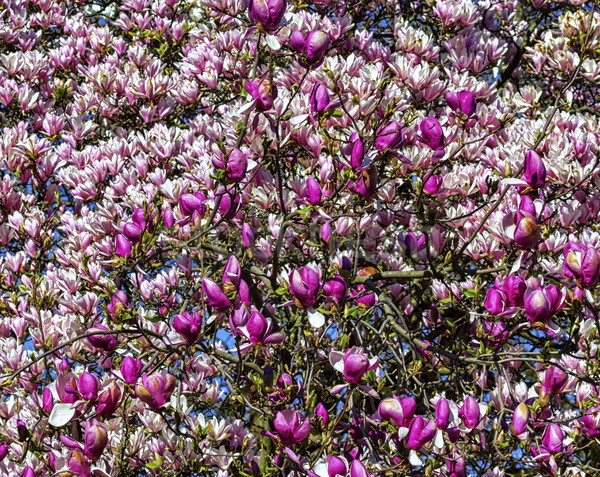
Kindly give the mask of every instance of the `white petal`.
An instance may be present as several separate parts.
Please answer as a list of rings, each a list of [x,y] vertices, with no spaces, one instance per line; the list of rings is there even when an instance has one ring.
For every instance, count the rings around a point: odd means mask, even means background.
[[[412,465],[416,467],[422,466],[422,463],[417,453],[413,450],[411,450],[409,456],[409,461],[411,464]]]
[[[321,328],[325,323],[325,317],[323,314],[316,310],[312,309],[308,309],[308,318],[309,322],[313,328]]]
[[[61,427],[69,423],[75,414],[75,408],[72,404],[58,403],[53,406],[53,408],[49,417],[48,423],[55,427]]]
[[[265,39],[265,40],[267,44],[273,51],[277,51],[281,49],[281,45],[277,38],[278,37],[276,37],[272,35],[267,35]]]

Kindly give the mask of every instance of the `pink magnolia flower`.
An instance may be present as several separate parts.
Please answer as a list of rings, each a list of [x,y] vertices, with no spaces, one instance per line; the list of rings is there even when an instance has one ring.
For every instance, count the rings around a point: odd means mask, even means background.
[[[311,427],[310,420],[304,417],[298,412],[287,409],[287,410],[277,412],[273,421],[273,425],[279,439],[284,446],[288,446],[296,444],[305,440],[310,433]]]

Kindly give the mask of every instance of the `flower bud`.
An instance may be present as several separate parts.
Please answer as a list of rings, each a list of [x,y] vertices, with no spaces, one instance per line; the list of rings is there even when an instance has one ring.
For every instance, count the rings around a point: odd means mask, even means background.
[[[123,235],[129,239],[134,245],[140,242],[141,238],[142,229],[140,229],[137,225],[132,222],[127,222],[123,228]]]
[[[241,269],[241,265],[238,259],[234,254],[228,260],[224,268],[222,276],[222,283],[233,283],[234,287],[239,287],[241,279],[241,275],[242,271]]]
[[[337,275],[326,282],[323,287],[323,294],[330,299],[337,303],[339,303],[345,299],[347,292],[347,287],[346,283],[344,279],[341,275]]]
[[[204,206],[202,199],[196,195],[187,193],[182,195],[179,199],[179,208],[183,216],[187,217],[191,217],[195,213],[202,210]]]
[[[194,311],[192,314],[184,312],[175,316],[173,322],[173,329],[182,336],[187,344],[193,344],[197,341],[201,331],[202,321],[198,312]]]
[[[502,288],[505,294],[506,298],[506,302],[508,306],[513,307],[519,307],[523,306],[524,300],[524,295],[526,291],[527,287],[524,280],[522,278],[515,275],[509,275],[504,281]]]
[[[434,195],[438,193],[441,187],[443,180],[442,176],[433,175],[429,175],[425,180],[423,187],[424,192],[430,195]]]
[[[329,415],[325,406],[320,402],[316,405],[315,412],[315,416],[321,419],[322,425],[323,428],[327,428],[329,420]]]
[[[493,315],[497,315],[501,313],[504,309],[504,298],[503,294],[494,288],[489,288],[487,292],[486,297],[484,304],[485,307],[488,312]]]
[[[299,30],[295,30],[290,36],[290,45],[292,49],[300,53],[304,53],[305,43],[305,36]]]
[[[536,151],[529,150],[525,155],[524,170],[525,181],[532,187],[540,188],[544,186],[546,179],[546,168],[543,161]]]
[[[447,428],[450,421],[451,413],[449,404],[446,398],[442,397],[438,400],[435,411],[436,421],[436,428],[443,430]]]
[[[88,343],[94,347],[108,352],[112,351],[117,348],[118,344],[117,340],[113,335],[109,334],[98,334],[87,337]],[[96,330],[106,331],[110,330],[106,326],[99,324],[95,324],[97,325],[92,326],[88,331],[92,332]]]
[[[120,388],[116,384],[112,384],[101,392],[98,397],[98,403],[96,407],[96,413],[105,419],[111,418],[117,409],[120,403],[120,399],[122,394]]]
[[[543,435],[542,440],[542,445],[548,453],[552,454],[556,454],[562,452],[563,448],[564,433],[559,425],[554,423],[550,423],[546,428]]]
[[[322,197],[322,190],[317,180],[312,177],[308,177],[306,181],[306,186],[305,191],[307,200],[310,204],[315,205],[321,201]]]
[[[514,240],[518,247],[525,249],[533,249],[541,242],[541,234],[538,226],[534,218],[528,214],[518,212],[516,215],[517,222],[514,234]]]
[[[383,420],[394,422],[397,426],[402,427],[404,422],[404,412],[400,400],[396,397],[392,397],[390,398],[386,398],[381,401],[378,407],[379,414]]]
[[[517,436],[521,434],[526,431],[530,416],[529,407],[523,401],[515,408],[514,412],[511,427],[512,432]]]
[[[295,298],[296,305],[303,308],[309,308],[316,304],[321,285],[318,273],[310,267],[306,266],[293,271],[290,275],[290,286],[289,291]]]
[[[459,112],[467,116],[471,115],[475,112],[476,108],[476,103],[474,95],[468,91],[462,91],[458,92],[447,92],[445,96],[446,101],[452,110],[456,112]]]
[[[219,311],[225,311],[232,305],[231,302],[221,289],[212,279],[205,277],[202,281],[202,286],[204,293],[208,299],[207,304]]]
[[[394,150],[402,146],[405,141],[405,136],[401,125],[397,121],[393,121],[377,131],[377,138],[374,145],[378,151],[383,151],[387,149]]]
[[[227,162],[227,170],[226,174],[227,178],[233,182],[239,182],[243,180],[245,176],[247,170],[248,164],[248,159],[246,155],[239,148],[234,148],[229,155]]]
[[[307,59],[312,62],[317,61],[323,56],[329,47],[330,43],[330,39],[328,34],[319,30],[308,32],[304,44],[304,52]]]
[[[432,150],[436,151],[444,148],[444,134],[441,126],[437,118],[427,117],[421,121],[420,126],[421,138],[422,142],[429,146]]]
[[[79,377],[77,383],[77,389],[80,394],[84,400],[91,401],[95,401],[97,398],[100,385],[98,378],[94,375],[88,372],[84,372]]]
[[[276,30],[278,28],[285,13],[287,5],[285,0],[249,0],[248,5],[248,16],[251,23],[259,25],[264,31],[269,32]]]
[[[290,410],[286,410],[282,411],[278,411],[275,416],[273,426],[281,442],[285,446],[292,445],[301,442],[307,438],[310,433],[311,427],[310,420],[297,412]]]
[[[331,100],[329,92],[327,88],[324,84],[320,83],[315,83],[311,93],[309,102],[314,113],[319,113],[327,109],[328,109]]]
[[[471,396],[467,396],[464,401],[463,405],[461,406],[459,414],[464,423],[466,427],[471,429],[477,426],[481,418],[479,406],[476,400]]]
[[[524,306],[526,313],[527,320],[531,323],[547,321],[553,314],[551,304],[550,302],[542,290],[537,289],[527,295],[525,299]]]
[[[90,458],[94,460],[99,459],[108,443],[108,429],[104,424],[94,419],[91,421],[86,421],[84,436],[84,453]]]
[[[121,257],[125,257],[131,255],[132,249],[132,244],[126,236],[122,234],[118,234],[115,238],[115,250],[117,255]]]
[[[407,444],[411,449],[416,450],[420,448],[428,442],[432,440],[437,430],[435,421],[431,420],[425,420],[422,416],[418,416],[414,419],[413,419],[410,425]]]
[[[165,404],[169,400],[175,386],[175,379],[169,374],[164,375],[157,373],[147,376],[145,373],[142,377],[142,383],[135,386],[135,392],[138,398],[150,406],[150,409],[157,410]]]
[[[258,110],[263,111],[270,110],[273,106],[273,102],[277,95],[277,88],[273,85],[269,79],[265,79],[259,80],[246,81],[245,88],[250,95],[255,101],[255,105]]]
[[[130,356],[126,356],[121,363],[120,368],[121,375],[123,376],[124,381],[128,384],[134,384],[139,377],[142,367],[142,363],[140,359],[135,359]]]

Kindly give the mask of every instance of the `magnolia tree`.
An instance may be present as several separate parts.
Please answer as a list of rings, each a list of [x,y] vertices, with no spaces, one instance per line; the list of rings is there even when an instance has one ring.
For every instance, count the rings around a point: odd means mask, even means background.
[[[592,2],[429,0],[317,0],[313,3],[279,0],[2,0],[0,11],[0,120],[2,124],[0,202],[0,474],[8,476],[308,476],[312,477],[600,475],[600,322],[600,101],[600,13]]]

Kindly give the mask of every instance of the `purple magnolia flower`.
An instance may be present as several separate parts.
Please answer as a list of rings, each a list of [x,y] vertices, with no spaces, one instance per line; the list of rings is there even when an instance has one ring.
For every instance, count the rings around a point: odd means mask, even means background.
[[[407,444],[411,449],[416,450],[420,448],[433,439],[437,430],[435,420],[425,420],[422,416],[418,416],[412,420],[409,429]]]
[[[504,308],[506,299],[505,294],[494,288],[489,288],[487,292],[484,304],[485,307],[488,312],[493,315],[498,315],[504,311]]]
[[[313,268],[306,266],[293,271],[290,275],[290,286],[289,291],[295,298],[296,305],[302,308],[309,308],[316,304],[321,286],[319,274]]]
[[[292,49],[300,53],[304,53],[305,43],[305,36],[300,30],[296,30],[291,33],[290,38],[290,45]]]
[[[443,180],[443,176],[434,175],[425,176],[427,177],[424,182],[423,187],[424,192],[430,195],[435,195],[440,191]]]
[[[22,477],[36,477],[36,473],[35,472],[31,466],[27,466],[24,470],[22,474]]]
[[[8,454],[8,446],[6,443],[2,442],[1,444],[0,442],[0,462],[1,462],[5,459]]]
[[[325,406],[320,402],[319,402],[315,408],[315,416],[321,419],[322,425],[323,428],[327,428],[329,420],[329,415]]]
[[[143,229],[142,229],[136,224],[132,222],[127,222],[123,228],[123,235],[134,245],[140,242]]]
[[[258,24],[264,31],[268,32],[276,30],[278,28],[285,13],[287,5],[285,0],[249,0],[248,5],[248,16],[250,21],[254,24]]]
[[[84,400],[91,401],[95,401],[98,396],[98,391],[100,387],[100,383],[98,378],[94,375],[88,372],[83,372],[79,377],[77,383],[77,390],[80,394]]]
[[[330,361],[333,367],[342,373],[347,381],[352,384],[358,384],[364,375],[367,371],[377,368],[379,362],[377,358],[368,358],[361,349],[354,347],[343,353],[335,351],[330,352]]]
[[[311,93],[309,102],[314,113],[319,113],[327,109],[328,109],[331,100],[329,92],[327,88],[324,84],[320,83],[315,83]]]
[[[312,177],[308,177],[306,181],[306,185],[305,189],[306,199],[310,204],[315,205],[321,201],[322,197],[322,190],[317,180]]]
[[[115,238],[115,250],[117,255],[121,257],[125,257],[131,255],[132,251],[132,244],[130,240],[126,236],[122,234],[118,234]]]
[[[546,179],[546,168],[543,161],[536,151],[530,150],[525,154],[524,171],[525,181],[532,187],[540,188],[544,186]]]
[[[380,401],[378,408],[378,412],[381,418],[386,421],[390,421],[396,423],[396,425],[400,427],[403,426],[405,418],[404,415],[404,411],[400,399],[394,396],[390,398],[386,398]]]
[[[139,378],[142,367],[142,363],[140,359],[135,359],[130,356],[126,356],[121,363],[120,368],[121,375],[122,375],[125,382],[129,384],[133,384],[136,383],[138,378]]]
[[[514,232],[514,240],[517,246],[524,249],[535,249],[542,239],[540,230],[534,217],[529,214],[521,212],[517,212],[515,215],[516,224],[516,228]]]
[[[224,311],[231,307],[232,303],[221,289],[212,279],[205,277],[202,281],[202,286],[204,293],[208,299],[207,301],[208,305],[219,311]]]
[[[222,279],[223,284],[232,283],[236,288],[239,287],[241,280],[241,275],[242,271],[241,269],[241,265],[238,259],[234,254],[228,260],[223,270]]]
[[[450,422],[451,416],[451,412],[449,404],[446,398],[442,397],[438,400],[435,410],[436,425],[438,429],[445,430],[448,426]]]
[[[263,111],[270,110],[273,106],[273,102],[277,95],[277,88],[273,85],[269,79],[265,79],[259,80],[246,81],[245,86],[246,90],[255,101],[255,105],[258,110]]]
[[[290,410],[284,410],[276,413],[273,423],[274,428],[281,442],[284,446],[288,446],[296,444],[306,439],[310,433],[311,428],[310,419],[303,417],[300,413]]]
[[[202,323],[202,319],[196,310],[192,314],[184,312],[175,316],[173,320],[173,329],[182,336],[187,344],[193,344],[197,341],[201,331]]]
[[[459,410],[459,416],[467,428],[471,429],[477,426],[481,418],[480,409],[478,404],[476,400],[471,396],[467,396],[465,399],[463,404]]]
[[[304,42],[304,53],[307,59],[312,62],[318,61],[326,52],[330,44],[330,39],[328,34],[320,30],[315,30],[308,33]]]
[[[515,275],[509,275],[504,281],[502,285],[502,289],[505,295],[506,304],[511,307],[519,307],[523,306],[524,300],[524,295],[526,291],[527,287],[525,282],[522,278]]]
[[[546,451],[551,454],[556,454],[562,452],[563,449],[564,433],[560,426],[555,423],[550,423],[546,428],[542,437],[542,448]]]
[[[460,91],[458,92],[447,92],[445,96],[446,101],[452,110],[458,113],[461,113],[467,116],[471,115],[475,112],[476,108],[476,104],[475,97],[471,92],[467,91]]]
[[[574,278],[585,288],[590,288],[596,286],[600,281],[600,256],[595,248],[589,247],[579,243],[569,242],[565,247],[563,251],[564,259],[564,263],[563,268],[566,276]]]
[[[436,151],[443,150],[445,138],[442,128],[437,118],[427,117],[420,122],[421,141],[427,145],[433,150]]]
[[[525,298],[524,304],[527,320],[531,323],[540,322],[545,323],[553,314],[552,304],[544,292],[539,288],[528,293]]]
[[[530,416],[529,406],[522,401],[514,410],[511,428],[515,435],[519,435],[526,431]]]
[[[247,155],[243,153],[240,149],[234,148],[229,155],[227,160],[226,173],[227,178],[233,182],[238,182],[242,181],[245,177],[247,171],[248,163],[248,159]]]
[[[569,379],[567,374],[559,368],[552,366],[544,371],[543,379],[541,379],[541,385],[540,394],[548,396],[558,394],[564,391]]]
[[[239,332],[248,339],[249,342],[253,344],[277,344],[282,343],[285,339],[285,335],[280,332],[273,333],[273,324],[271,319],[263,316],[256,308],[250,315],[245,324],[239,328]]]
[[[117,340],[113,335],[109,334],[98,334],[87,337],[88,343],[94,347],[108,352],[112,351],[117,348],[118,344]],[[95,330],[106,331],[110,331],[106,326],[99,324],[95,324],[87,331],[94,332]]]
[[[326,282],[323,287],[323,294],[331,300],[337,303],[341,302],[346,298],[347,292],[347,285],[343,277],[339,274],[334,277]]]
[[[383,151],[388,149],[393,150],[402,146],[405,141],[405,136],[401,124],[396,121],[392,121],[384,127],[379,129],[376,134],[377,137],[374,146],[379,151]]]
[[[204,204],[205,199],[206,199],[204,195],[200,193],[192,194],[187,193],[182,195],[179,199],[179,208],[183,216],[187,217],[191,217],[204,214],[206,207]]]
[[[91,421],[86,421],[84,435],[84,453],[90,458],[94,460],[98,459],[102,454],[108,443],[108,429],[104,424],[94,419]]]
[[[96,407],[96,413],[102,417],[106,419],[111,418],[119,406],[122,393],[119,387],[115,384],[108,387],[101,392],[98,397],[98,403]]]
[[[350,143],[349,142],[350,147],[348,152],[350,156],[350,165],[355,169],[361,169],[363,164],[364,156],[364,146],[362,141],[359,135],[356,132],[351,135],[349,139]]]
[[[175,387],[176,381],[172,375],[155,373],[149,376],[144,373],[142,377],[142,383],[135,386],[135,393],[138,398],[150,406],[150,409],[157,410],[165,404],[170,398]]]

